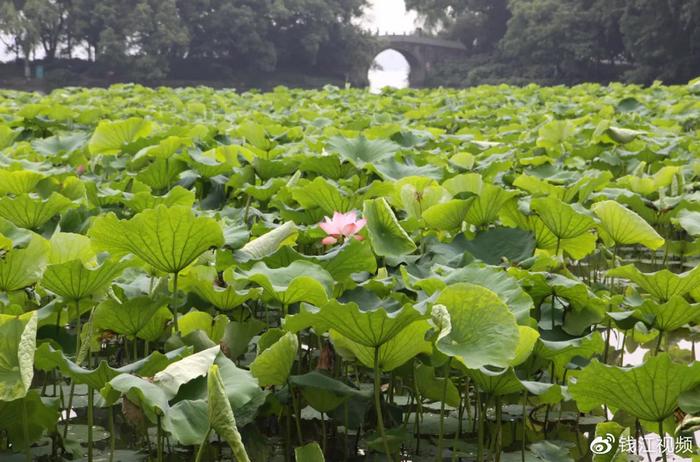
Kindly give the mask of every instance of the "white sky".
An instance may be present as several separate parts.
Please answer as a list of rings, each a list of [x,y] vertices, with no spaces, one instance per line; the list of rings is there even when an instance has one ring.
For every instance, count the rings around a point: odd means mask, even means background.
[[[392,33],[399,34],[413,31],[415,27],[416,14],[412,11],[408,13],[405,8],[405,4],[404,0],[369,0],[370,5],[365,14],[364,22],[368,28],[374,31],[378,29],[380,33]]]

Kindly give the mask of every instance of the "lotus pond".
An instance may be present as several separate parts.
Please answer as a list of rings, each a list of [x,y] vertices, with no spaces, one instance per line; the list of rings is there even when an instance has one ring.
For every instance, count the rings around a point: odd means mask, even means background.
[[[443,461],[700,460],[700,367],[697,350],[700,327],[700,84],[681,86],[480,87],[467,90],[401,90],[372,95],[362,90],[330,88],[314,91],[279,89],[266,93],[201,88],[171,89],[121,85],[105,89],[65,88],[47,95],[0,90],[0,460],[201,461]]]

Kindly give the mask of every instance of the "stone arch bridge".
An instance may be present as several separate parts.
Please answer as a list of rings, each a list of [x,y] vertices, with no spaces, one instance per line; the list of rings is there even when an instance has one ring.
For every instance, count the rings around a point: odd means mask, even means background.
[[[413,87],[422,87],[434,64],[439,61],[456,60],[464,57],[468,49],[460,42],[420,35],[378,35],[376,45],[372,56],[372,60],[382,51],[392,49],[402,54],[410,65],[409,84]],[[367,81],[367,73],[372,62],[363,69],[358,69],[362,74],[362,81]]]

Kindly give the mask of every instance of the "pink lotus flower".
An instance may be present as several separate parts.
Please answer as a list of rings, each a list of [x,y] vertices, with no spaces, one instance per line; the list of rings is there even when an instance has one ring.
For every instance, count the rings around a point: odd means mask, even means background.
[[[329,235],[322,240],[323,245],[332,245],[345,238],[353,237],[357,240],[363,240],[363,236],[357,234],[366,224],[366,219],[358,219],[356,211],[351,211],[346,213],[334,212],[332,219],[326,216],[319,226]]]

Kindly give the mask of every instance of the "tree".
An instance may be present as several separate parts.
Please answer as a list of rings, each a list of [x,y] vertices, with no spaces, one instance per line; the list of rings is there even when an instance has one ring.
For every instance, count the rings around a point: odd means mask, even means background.
[[[269,35],[272,24],[270,11],[271,5],[268,0],[177,0],[177,8],[190,38],[190,42],[185,56],[192,58],[221,58],[235,64],[239,67],[250,67],[265,70],[272,70],[276,66],[277,54]]]
[[[64,38],[65,28],[70,9],[70,4],[65,0],[27,0],[23,8],[23,11],[28,21],[30,21],[44,50],[46,59],[51,60],[55,58],[59,46]]]
[[[661,79],[672,82],[686,81],[700,73],[700,0],[668,0],[661,2],[654,0],[628,0],[620,22],[621,31],[626,49],[633,62],[637,65],[627,76],[633,81],[648,82],[655,79]]]
[[[477,51],[492,51],[506,32],[508,20],[511,16],[507,0],[406,0],[406,7],[419,13],[429,29],[442,31],[446,35],[460,41],[466,46]]]
[[[8,44],[8,49],[23,57],[25,78],[29,79],[31,75],[30,60],[39,39],[39,32],[34,21],[26,14],[24,7],[28,4],[37,0],[29,0],[18,7],[11,1],[3,1],[0,5],[0,32],[1,32],[11,37],[12,42]]]
[[[274,24],[272,31],[272,38],[283,65],[301,67],[316,66],[319,62],[319,54],[323,48],[331,48],[342,49],[346,53],[351,52],[350,47],[356,45],[362,47],[359,30],[352,24],[352,20],[362,14],[362,10],[366,3],[366,0],[286,0],[275,2],[272,11],[272,20]]]

